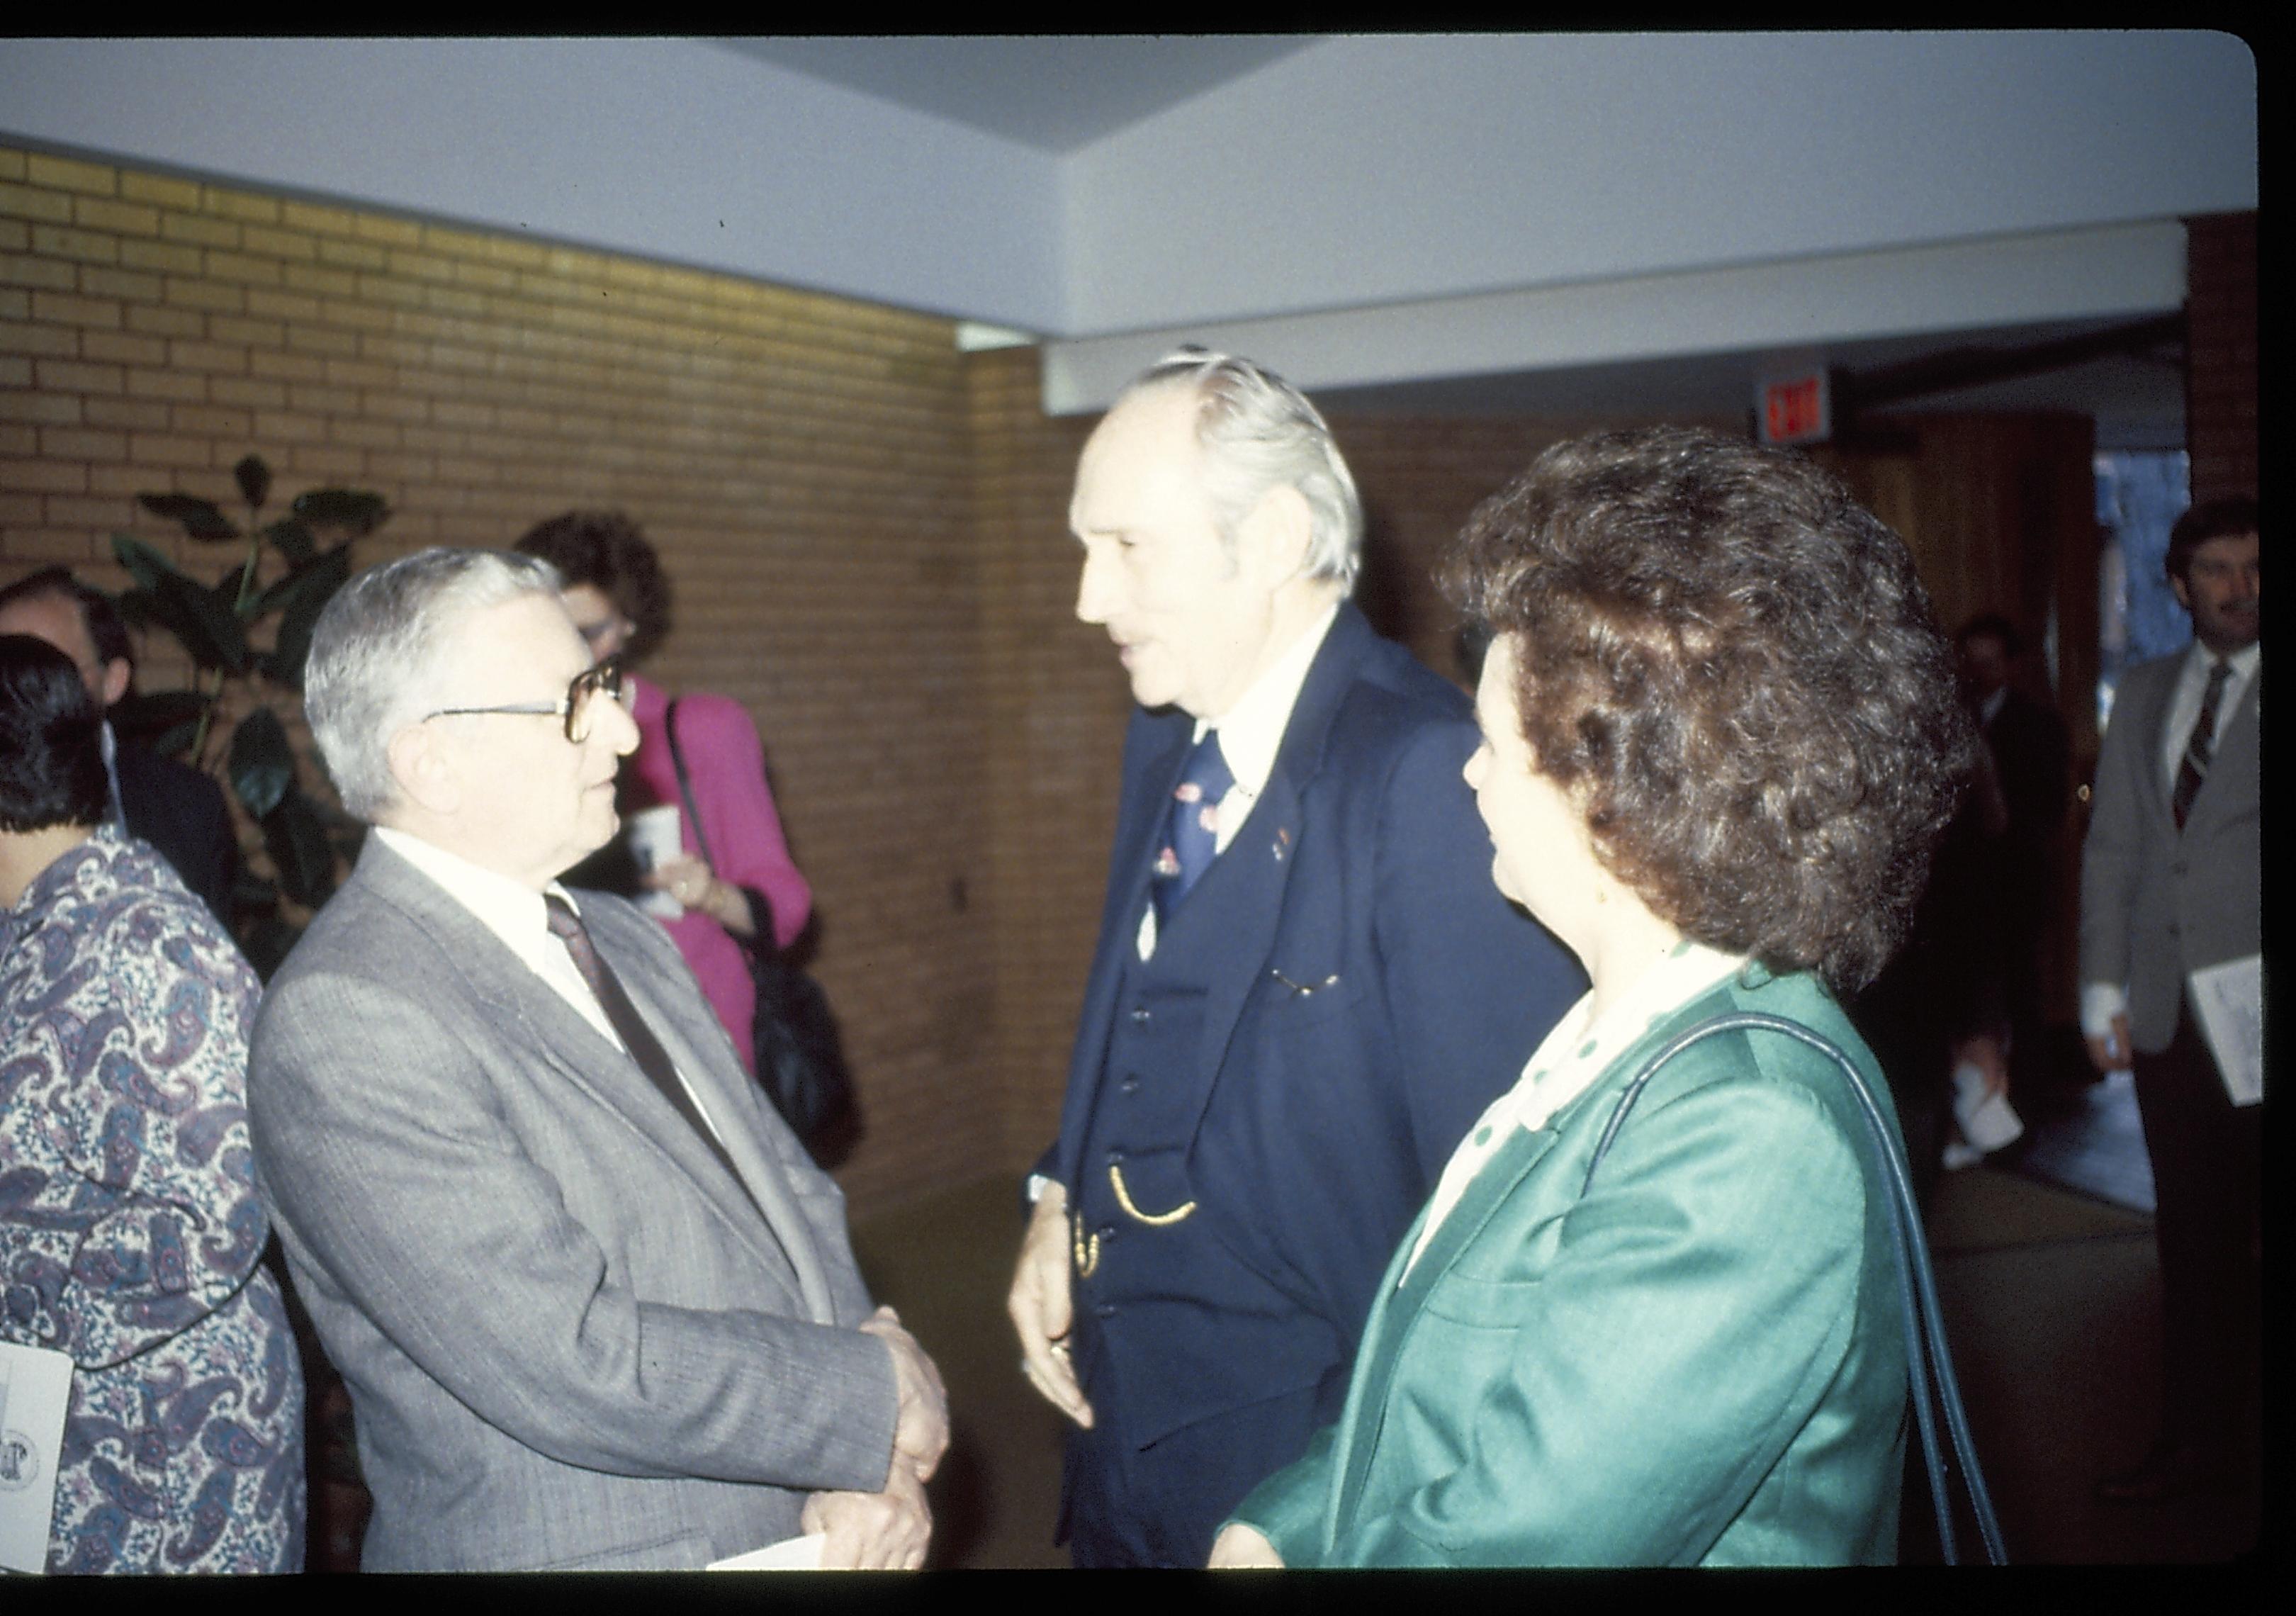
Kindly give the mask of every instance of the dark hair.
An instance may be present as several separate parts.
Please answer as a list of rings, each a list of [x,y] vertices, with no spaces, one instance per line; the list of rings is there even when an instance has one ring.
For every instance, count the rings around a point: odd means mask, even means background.
[[[2260,533],[2257,500],[2247,496],[2227,496],[2189,506],[2173,525],[2164,561],[2166,577],[2189,583],[2189,569],[2194,554],[2210,539]]]
[[[2013,659],[2021,653],[2023,642],[2007,616],[1996,612],[1987,612],[1972,618],[1961,627],[1956,636],[1956,646],[1964,646],[1974,639],[1990,637],[1999,642],[2006,657]]]
[[[102,717],[74,662],[65,653],[34,636],[0,635],[0,830],[21,833],[69,824],[92,827],[104,820],[109,803],[109,783],[102,751]]]
[[[78,579],[66,567],[49,566],[0,588],[0,608],[22,601],[52,596],[70,600],[78,605],[83,624],[100,664],[123,660],[134,664],[133,648],[126,627],[111,598]]]
[[[1973,759],[1973,733],[1957,699],[1951,656],[1904,545],[1830,475],[1803,457],[1695,430],[1662,426],[1559,442],[1470,517],[1447,572],[1450,592],[1498,634],[1513,636],[1515,699],[1536,767],[1574,795],[1605,866],[1687,937],[1781,971],[1816,970],[1845,995],[1869,982],[1899,943]]]
[[[650,653],[666,636],[669,627],[670,592],[655,552],[637,525],[620,512],[574,510],[538,524],[517,541],[516,549],[552,562],[564,577],[567,586],[588,585],[603,592],[635,626],[623,656],[634,662]]]

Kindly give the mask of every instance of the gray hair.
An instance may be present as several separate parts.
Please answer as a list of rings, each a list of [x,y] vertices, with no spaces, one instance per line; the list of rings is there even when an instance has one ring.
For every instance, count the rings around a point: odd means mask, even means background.
[[[1280,377],[1247,359],[1190,346],[1173,351],[1132,380],[1115,402],[1152,390],[1176,386],[1188,388],[1197,398],[1196,438],[1205,455],[1205,485],[1219,532],[1232,553],[1238,527],[1270,489],[1285,486],[1295,488],[1307,502],[1312,527],[1304,570],[1310,578],[1332,580],[1350,593],[1360,568],[1363,519],[1355,483],[1322,415],[1300,392]]]
[[[304,708],[316,746],[348,813],[370,824],[377,820],[397,796],[387,751],[396,734],[439,707],[455,669],[448,638],[471,612],[530,595],[557,595],[562,583],[557,569],[538,558],[508,551],[431,547],[367,570],[350,579],[331,600],[314,626],[305,671]]]

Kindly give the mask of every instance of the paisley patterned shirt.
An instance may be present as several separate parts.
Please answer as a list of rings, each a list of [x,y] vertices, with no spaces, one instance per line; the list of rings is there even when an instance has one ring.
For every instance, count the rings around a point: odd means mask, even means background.
[[[48,867],[0,919],[0,1338],[66,1352],[76,1364],[49,1541],[52,1572],[299,1571],[305,1524],[302,1374],[278,1287],[258,1263],[269,1230],[255,1190],[245,1106],[246,1039],[260,988],[252,972],[206,910],[150,847],[104,826]]]

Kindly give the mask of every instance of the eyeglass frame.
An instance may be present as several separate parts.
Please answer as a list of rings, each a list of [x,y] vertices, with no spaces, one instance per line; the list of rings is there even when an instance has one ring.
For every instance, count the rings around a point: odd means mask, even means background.
[[[554,702],[528,702],[491,706],[439,710],[425,715],[423,723],[439,717],[504,715],[562,717],[565,739],[571,744],[582,744],[591,732],[586,723],[579,734],[576,734],[577,720],[588,711],[590,701],[600,693],[619,702],[624,698],[627,673],[619,658],[608,658],[578,673],[570,683],[565,694]]]

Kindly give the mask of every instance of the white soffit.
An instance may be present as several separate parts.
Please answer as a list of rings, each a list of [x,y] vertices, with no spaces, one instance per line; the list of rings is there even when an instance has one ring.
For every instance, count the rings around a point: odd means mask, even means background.
[[[1754,349],[1801,348],[1866,339],[2176,311],[2185,300],[2185,234],[2175,219],[2023,234],[1962,242],[1516,290],[1442,299],[1172,328],[1046,344],[1042,405],[1051,415],[1102,410],[1132,376],[1184,341],[1247,356],[1275,369],[1304,390],[1514,373]]]

